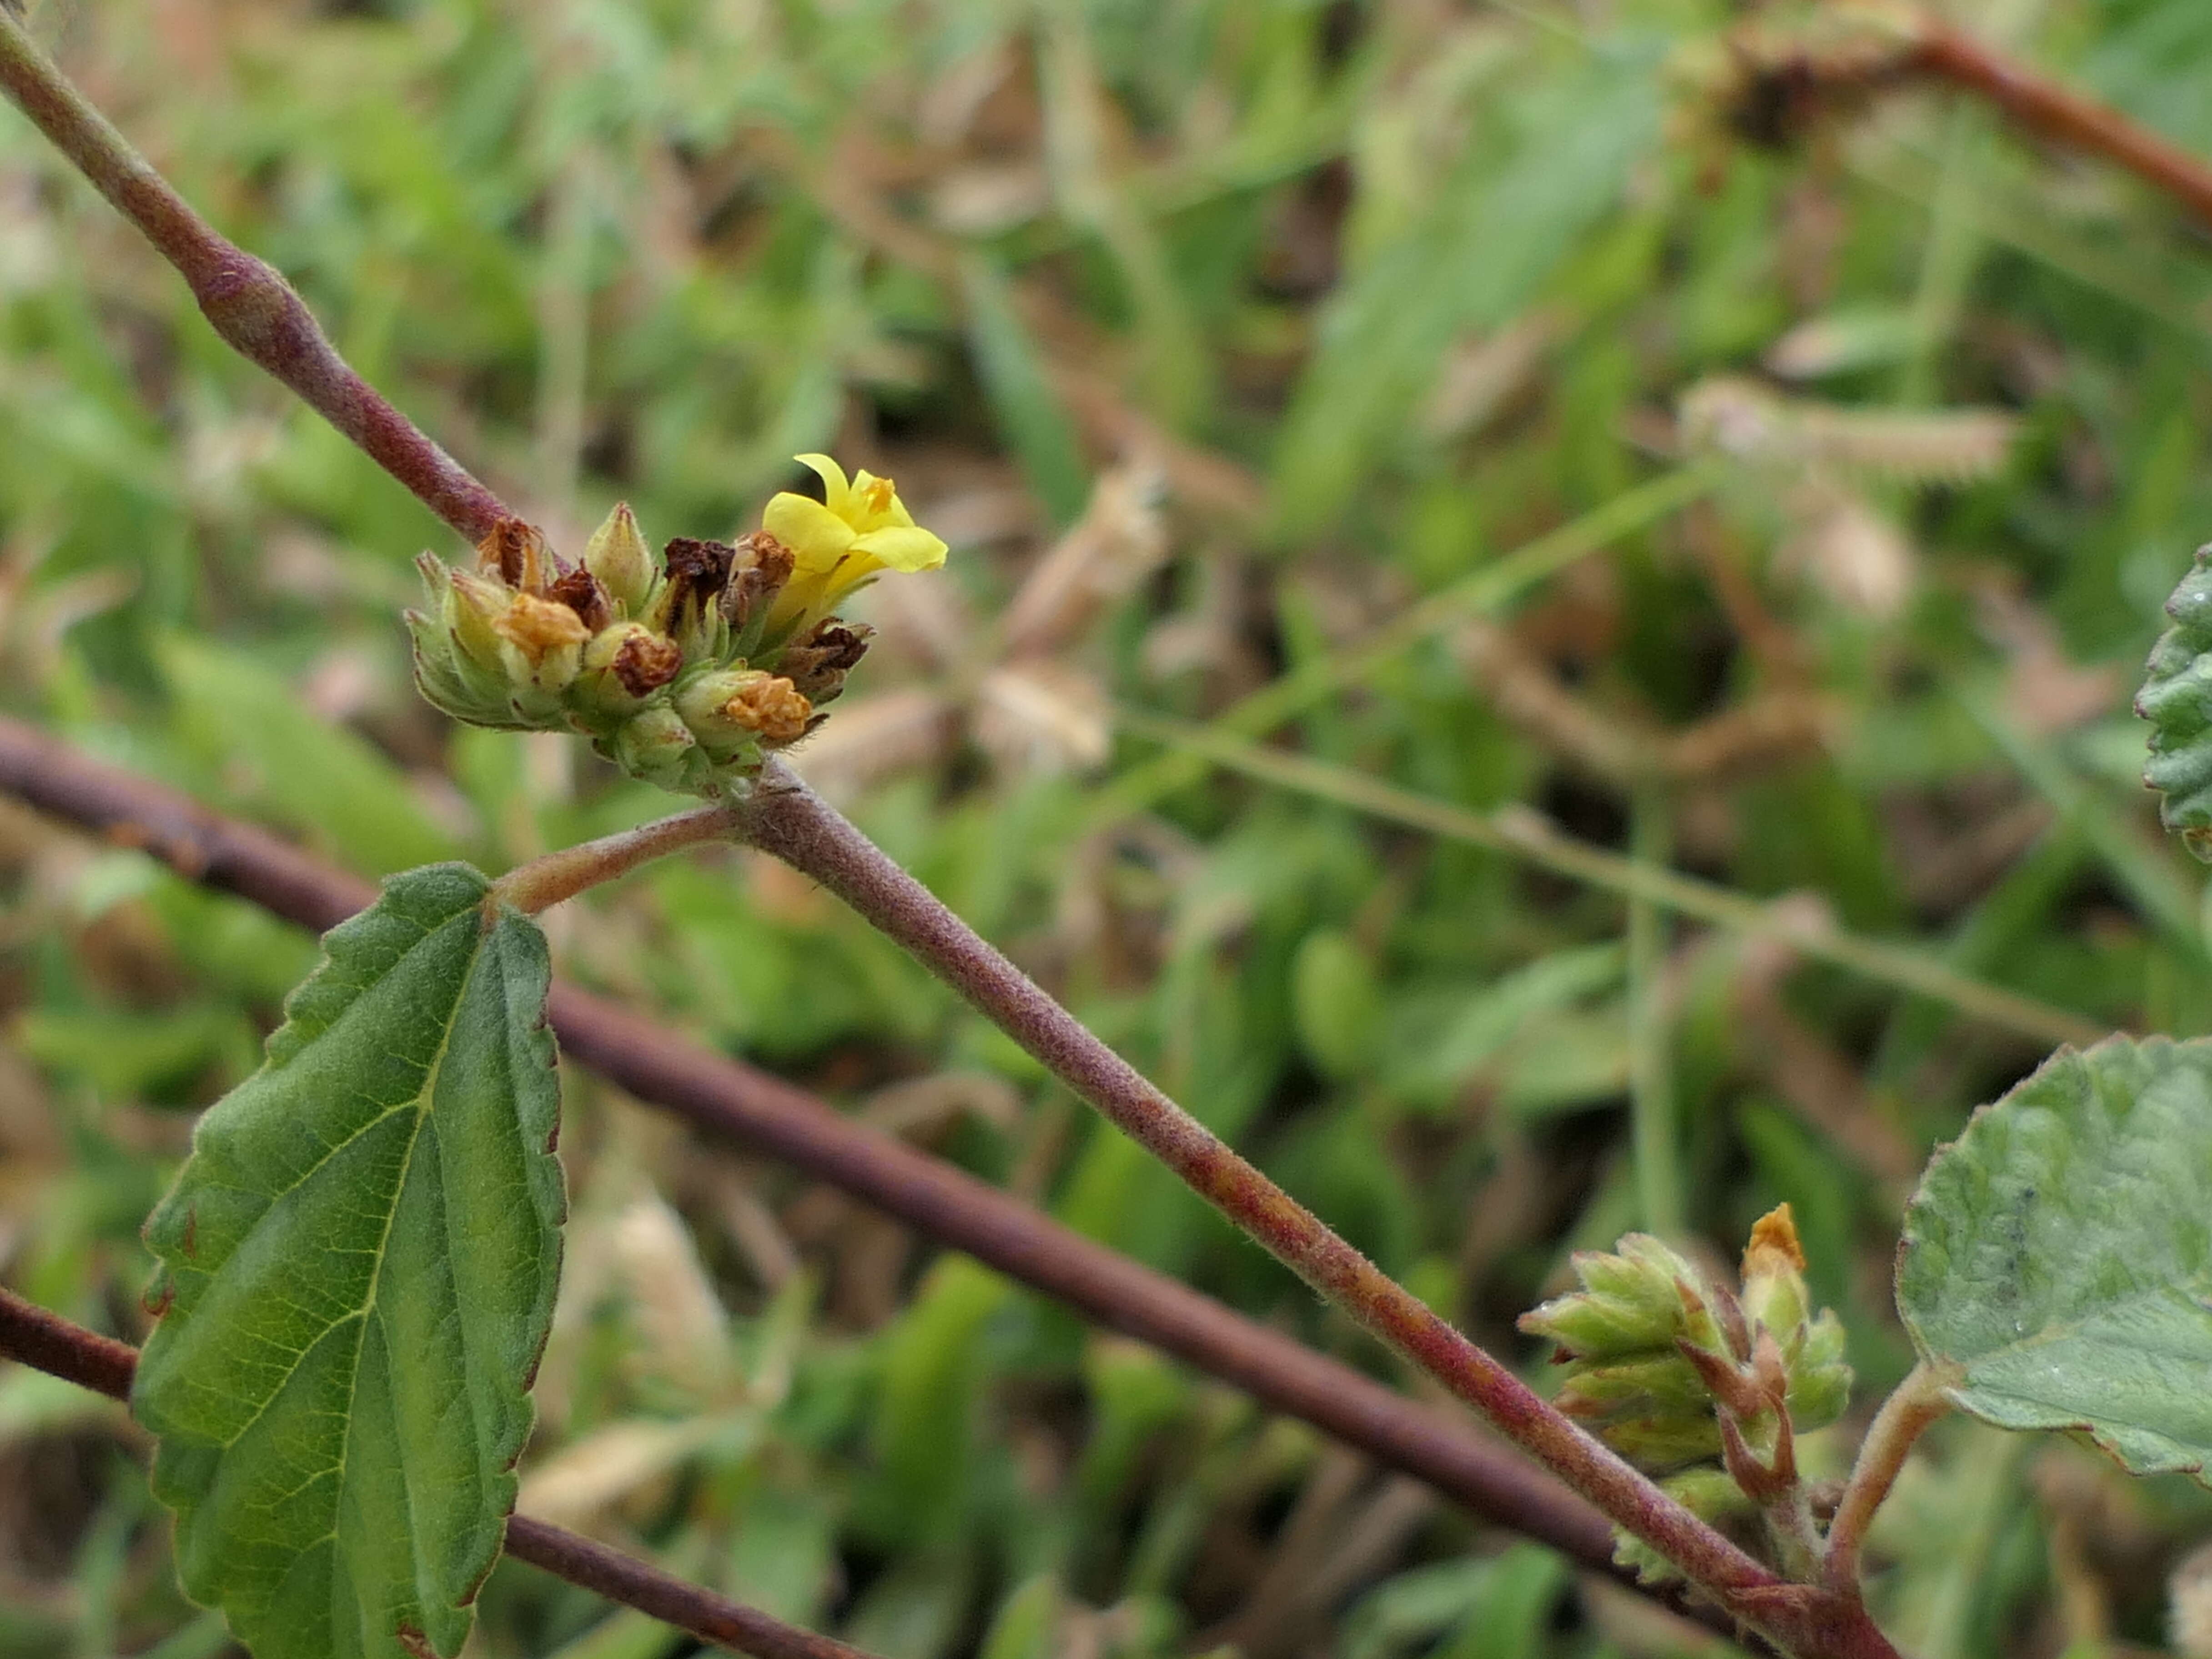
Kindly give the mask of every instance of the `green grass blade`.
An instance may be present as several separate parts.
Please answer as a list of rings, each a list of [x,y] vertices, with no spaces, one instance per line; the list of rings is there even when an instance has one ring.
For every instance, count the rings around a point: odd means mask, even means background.
[[[1713,491],[1723,474],[1721,465],[1706,464],[1683,467],[1651,478],[1420,599],[1348,650],[1315,659],[1252,693],[1213,719],[1206,729],[1226,735],[1260,736],[1376,671],[1425,640],[1466,617],[1492,613],[1588,556],[1665,519]],[[1121,775],[1099,792],[1097,814],[1103,818],[1134,812],[1203,776],[1206,762],[1194,754],[1172,752]]]
[[[1340,767],[1260,746],[1231,734],[1123,708],[1115,714],[1121,729],[1187,753],[1202,762],[1440,836],[1494,850],[1612,892],[1735,931],[1779,933],[1799,951],[1881,982],[1936,998],[1967,1014],[2047,1043],[2094,1042],[2106,1033],[2077,1015],[1955,973],[1921,950],[1850,933],[1832,923],[1809,925],[1755,897],[1584,845],[1562,834],[1534,811],[1517,805],[1486,813],[1429,799]]]

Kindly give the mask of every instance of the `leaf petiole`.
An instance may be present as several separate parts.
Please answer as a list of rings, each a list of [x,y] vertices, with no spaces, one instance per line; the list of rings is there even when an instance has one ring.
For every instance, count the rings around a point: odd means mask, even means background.
[[[654,821],[629,830],[567,848],[517,866],[492,883],[487,901],[532,916],[589,888],[609,882],[642,865],[695,844],[736,837],[738,821],[729,803],[717,803]]]
[[[1914,1443],[1929,1425],[1953,1409],[1947,1390],[1960,1378],[1961,1368],[1949,1362],[1922,1360],[1886,1399],[1867,1431],[1828,1532],[1824,1577],[1832,1592],[1855,1598],[1860,1594],[1860,1559],[1867,1528],[1901,1470]]]

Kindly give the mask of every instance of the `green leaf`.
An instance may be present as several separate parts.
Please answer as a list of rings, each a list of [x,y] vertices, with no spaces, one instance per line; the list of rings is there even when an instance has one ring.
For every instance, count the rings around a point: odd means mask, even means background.
[[[966,1257],[947,1255],[932,1265],[909,1307],[889,1339],[873,1430],[885,1488],[894,1494],[900,1522],[924,1536],[957,1516],[972,1487],[975,1409],[988,1358],[982,1340],[985,1327],[1009,1297],[1008,1282]]]
[[[2174,625],[2157,641],[2147,664],[2145,681],[2135,703],[2137,714],[2153,724],[2144,781],[2161,793],[2161,819],[2198,858],[2212,860],[2212,546],[2199,550],[2190,570],[2175,589],[2164,607]]]
[[[186,1591],[223,1612],[258,1659],[454,1655],[469,1630],[471,1599],[497,1555],[532,1415],[527,1390],[550,1322],[566,1200],[552,1145],[559,1109],[552,1041],[543,1023],[550,969],[542,933],[512,910],[489,911],[485,877],[451,863],[395,876],[376,904],[326,936],[325,963],[294,994],[261,1070],[206,1114],[176,1188],[147,1224],[147,1240],[161,1265],[153,1298],[167,1307],[142,1354],[133,1404],[138,1420],[160,1438],[154,1488],[178,1514],[177,1559]]]
[[[1069,526],[1081,513],[1089,495],[1090,480],[1080,443],[1066,412],[1050,386],[1036,348],[1018,312],[1004,272],[980,253],[963,261],[961,275],[969,316],[969,343],[981,380],[1002,434],[1054,526]]]
[[[1055,1576],[1048,1572],[1034,1575],[1017,1587],[1000,1606],[981,1648],[981,1659],[1049,1659],[1061,1650],[1055,1638],[1060,1622],[1060,1587]]]
[[[1322,308],[1318,341],[1280,428],[1273,470],[1275,507],[1285,532],[1304,532],[1328,525],[1348,505],[1366,472],[1408,441],[1408,411],[1420,410],[1455,338],[1498,327],[1534,301],[1583,235],[1621,199],[1633,167],[1650,154],[1661,112],[1651,55],[1639,44],[1590,58],[1569,76],[1534,78],[1516,93],[1496,99],[1508,130],[1468,146],[1463,159],[1443,176],[1425,180],[1418,192],[1423,209],[1357,264]]]
[[[1292,1001],[1298,1036],[1309,1057],[1330,1078],[1355,1077],[1370,1060],[1380,1035],[1382,994],[1373,964],[1350,935],[1335,929],[1318,929],[1306,936],[1292,962]]]
[[[2002,1428],[2083,1430],[2135,1473],[2204,1472],[2212,1443],[2212,1042],[2112,1037],[2083,1053],[2064,1048],[1992,1106],[1979,1110],[1960,1139],[1933,1159],[1908,1209],[1898,1273],[1898,1305],[1924,1358],[1961,1369],[1949,1397],[1972,1414]]]
[[[414,799],[401,770],[361,736],[313,714],[288,680],[248,654],[181,635],[162,641],[159,659],[175,701],[179,736],[229,796],[264,817],[310,836],[353,868],[377,875],[451,856],[453,843]]]

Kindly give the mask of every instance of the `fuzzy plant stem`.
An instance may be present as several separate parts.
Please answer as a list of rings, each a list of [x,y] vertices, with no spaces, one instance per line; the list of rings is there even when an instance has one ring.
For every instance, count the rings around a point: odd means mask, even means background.
[[[1956,1380],[1955,1369],[1923,1361],[1914,1368],[1885,1401],[1866,1433],[1828,1531],[1823,1578],[1832,1593],[1856,1598],[1861,1594],[1861,1562],[1866,1534],[1874,1516],[1898,1477],[1914,1444],[1927,1428],[1952,1409],[1946,1389]]]
[[[821,883],[945,981],[1245,1232],[1402,1358],[1439,1382],[1626,1529],[1664,1555],[1711,1595],[1787,1650],[1808,1656],[1893,1653],[1869,1621],[1803,1586],[1790,1586],[1661,1491],[1654,1483],[1541,1399],[1508,1369],[1400,1285],[1144,1078],[781,763],[773,762],[734,811],[740,838]]]
[[[0,88],[63,154],[183,276],[206,318],[226,343],[288,386],[471,543],[480,541],[510,512],[496,496],[366,383],[339,356],[297,294],[272,266],[236,246],[212,228],[60,71],[33,40],[21,16],[0,3]]]
[[[594,886],[611,881],[650,861],[691,846],[729,839],[734,823],[728,806],[714,805],[674,815],[630,830],[556,851],[515,867],[495,881],[489,898],[526,915],[533,915]]]
[[[1421,1480],[1480,1518],[1544,1543],[1584,1568],[1628,1576],[1612,1561],[1611,1526],[1595,1509],[1495,1440],[1182,1284],[1077,1233],[966,1171],[854,1121],[824,1101],[570,984],[556,980],[548,1006],[564,1061],[581,1066],[699,1132],[708,1142],[778,1159],[1060,1303],[1095,1323],[1133,1337],[1333,1437],[1387,1468]],[[309,930],[322,932],[374,902],[374,888],[255,827],[215,813],[173,790],[105,764],[35,729],[0,715],[0,793],[113,847],[137,848],[206,890],[234,895]],[[1685,1610],[1726,1634],[1729,1623],[1708,1604]],[[1638,1588],[1681,1609],[1670,1591],[1638,1583]]]
[[[719,1646],[759,1659],[871,1659],[863,1650],[779,1620],[769,1614],[673,1577],[641,1560],[547,1522],[517,1515],[508,1519],[504,1553]],[[129,1399],[138,1354],[131,1346],[73,1323],[0,1287],[0,1355],[121,1401]]]

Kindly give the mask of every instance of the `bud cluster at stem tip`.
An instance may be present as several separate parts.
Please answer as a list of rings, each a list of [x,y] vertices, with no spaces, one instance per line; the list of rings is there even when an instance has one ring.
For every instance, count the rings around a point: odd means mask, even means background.
[[[1794,1437],[1835,1421],[1847,1403],[1851,1381],[1843,1328],[1832,1311],[1814,1312],[1804,1276],[1805,1261],[1788,1205],[1783,1205],[1755,1224],[1742,1260],[1740,1291],[1716,1282],[1660,1240],[1635,1233],[1621,1239],[1614,1253],[1578,1252],[1571,1262],[1583,1287],[1522,1316],[1522,1329],[1551,1340],[1565,1373],[1556,1402],[1705,1517],[1718,1523],[1764,1507],[1801,1501]],[[1659,1565],[1630,1551],[1639,1567]]]
[[[424,609],[408,612],[418,688],[430,702],[463,722],[502,729],[577,731],[629,775],[676,791],[714,796],[758,769],[767,754],[811,732],[866,650],[869,629],[832,614],[837,602],[882,569],[921,570],[943,563],[946,544],[914,523],[890,482],[860,471],[851,482],[827,456],[799,457],[823,477],[827,501],[781,493],[769,502],[764,527],[731,544],[677,538],[656,560],[627,505],[617,505],[573,565],[553,552],[536,530],[518,520],[503,520],[479,545],[476,570],[451,568],[427,552],[416,561],[428,593]]]

